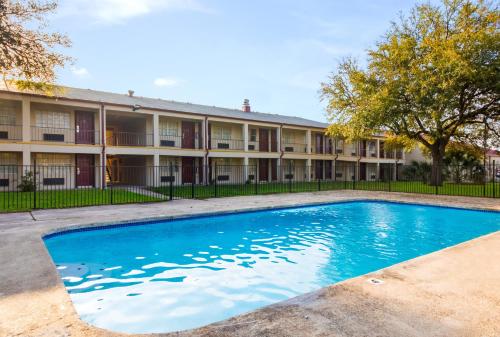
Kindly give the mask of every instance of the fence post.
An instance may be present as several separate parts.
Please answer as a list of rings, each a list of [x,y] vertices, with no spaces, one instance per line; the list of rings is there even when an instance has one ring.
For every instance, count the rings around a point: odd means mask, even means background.
[[[483,197],[486,197],[486,190],[487,178],[486,165],[484,165],[483,168]]]
[[[195,172],[196,168],[194,163],[193,163],[191,171],[192,171],[192,175],[191,194],[191,198],[194,199],[195,195],[195,182],[196,176]]]
[[[291,167],[292,169],[292,164],[290,160],[288,167],[289,166],[288,174],[288,178],[289,192],[290,194],[292,191],[292,172]]]
[[[495,185],[496,172],[495,165],[495,160],[493,160],[492,165],[492,176],[493,182],[492,181],[493,192],[493,198],[497,197],[496,196]]]
[[[172,163],[170,163],[169,168],[169,200],[172,200],[173,198],[173,181],[174,177],[173,174],[173,170]]]
[[[36,156],[34,160],[34,164],[33,171],[34,169],[33,176],[33,192],[34,190],[33,200],[34,202],[33,209],[36,209],[37,207],[37,199],[36,195],[37,191],[37,173]]]
[[[353,162],[353,176],[352,178],[353,182],[352,187],[353,185],[353,190],[357,189],[356,188],[356,176],[357,172],[356,167],[357,169],[356,164],[356,162]]]
[[[389,192],[392,192],[391,184],[392,176],[393,172],[392,174],[392,164],[389,164],[389,173],[388,182]]]
[[[257,173],[258,169],[258,165],[256,163],[255,168],[255,176],[254,174],[255,180],[255,194],[258,194],[258,171]]]
[[[216,198],[218,193],[217,188],[217,162],[215,162],[214,173],[214,182],[215,196]]]

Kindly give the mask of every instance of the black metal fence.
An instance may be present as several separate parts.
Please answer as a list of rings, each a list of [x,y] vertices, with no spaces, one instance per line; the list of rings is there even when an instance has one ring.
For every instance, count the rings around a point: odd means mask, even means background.
[[[439,185],[430,185],[431,174],[429,165],[400,165],[392,163],[362,163],[319,161],[312,166],[299,166],[290,164],[281,166],[274,165],[269,161],[265,164],[244,166],[215,164],[208,166],[193,165],[143,166],[126,166],[112,165],[105,167],[90,165],[65,165],[61,166],[43,165],[20,166],[16,165],[0,165],[0,212],[36,209],[164,201],[183,198],[204,198],[281,193],[308,192],[330,190],[364,190],[500,198],[500,168],[494,164],[486,166],[447,166],[441,168],[443,182]]]

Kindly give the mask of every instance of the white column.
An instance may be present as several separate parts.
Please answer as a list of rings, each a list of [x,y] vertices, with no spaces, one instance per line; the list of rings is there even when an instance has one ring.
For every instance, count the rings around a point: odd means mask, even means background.
[[[160,145],[160,139],[159,134],[160,136],[159,127],[159,115],[156,113],[154,113],[152,117],[153,117],[153,143],[154,147],[159,147]],[[159,164],[159,158],[158,161],[158,165],[155,164],[154,166],[158,166]],[[156,161],[156,154],[155,156],[155,163]]]
[[[306,135],[306,146],[307,154],[311,154],[311,130],[307,130]]]
[[[306,161],[307,180],[307,181],[311,181],[311,168],[312,162],[311,158],[308,158]]]
[[[244,164],[243,170],[244,178],[245,182],[247,180],[249,175],[248,168],[249,162],[249,158],[245,156],[243,159],[243,166]]]
[[[31,140],[31,115],[30,102],[30,98],[25,96],[22,100],[22,136],[23,142],[30,142]]]
[[[29,149],[24,148],[22,154],[22,165],[25,166],[30,166],[31,164],[31,153]]]
[[[377,158],[380,158],[380,139],[377,139],[376,142],[376,152]]]
[[[249,136],[249,132],[248,123],[244,123],[242,127],[243,129],[243,133],[244,147],[244,151],[247,152],[248,150]],[[246,158],[247,160],[248,163],[248,158]]]
[[[153,173],[154,181],[153,179],[154,186],[159,186],[160,184],[160,167],[159,169],[160,163],[160,155],[158,154],[154,154],[153,157],[153,166],[151,169]],[[157,134],[158,133],[155,133],[155,137]],[[155,114],[155,116],[159,116],[157,115]]]
[[[207,142],[206,135],[207,137],[206,130],[207,126],[206,125],[206,121],[204,120],[202,120],[201,125],[201,130],[198,131],[201,132],[201,141],[202,139],[201,149],[205,149],[207,144]],[[205,158],[204,160],[204,167],[205,165]]]
[[[277,146],[277,150],[279,154],[281,151],[281,128],[279,127],[277,128],[275,129],[277,129],[276,134],[277,140],[276,138]],[[278,162],[278,167],[280,164],[278,160]]]
[[[376,165],[376,176],[377,180],[380,180],[381,179],[380,174],[380,162],[377,162]],[[377,146],[378,144],[378,139],[377,141]]]

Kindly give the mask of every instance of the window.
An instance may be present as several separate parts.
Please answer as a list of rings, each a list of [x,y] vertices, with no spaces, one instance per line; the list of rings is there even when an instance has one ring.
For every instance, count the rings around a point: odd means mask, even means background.
[[[7,106],[0,106],[0,125],[16,125],[16,114],[15,110],[11,107]]]
[[[168,172],[170,170],[170,166],[172,166],[172,172],[173,172],[177,173],[179,170],[179,164],[177,159],[175,158],[161,158],[160,165],[162,167],[162,171],[167,170],[164,172]]]
[[[250,129],[250,141],[255,142],[257,141],[257,129]]]
[[[36,120],[35,122],[37,127],[52,128],[70,128],[70,117],[69,113],[65,112],[41,111],[36,111]]]
[[[37,165],[44,166],[72,166],[73,164],[73,160],[72,155],[66,154],[36,154],[35,156]]]
[[[18,157],[16,153],[9,153],[3,152],[5,153],[0,153],[0,175],[3,174],[12,174],[17,173]]]
[[[218,174],[230,174],[231,172],[231,159],[229,158],[220,158],[217,160],[217,164],[218,168],[217,167]]]
[[[283,142],[286,144],[292,144],[293,142],[293,134],[289,133],[283,133]]]
[[[219,126],[214,129],[214,139],[223,140],[230,140],[231,138],[231,129],[232,128],[228,127]]]
[[[178,121],[166,120],[161,120],[160,123],[159,128],[160,136],[174,136],[174,137],[178,136],[179,125]]]

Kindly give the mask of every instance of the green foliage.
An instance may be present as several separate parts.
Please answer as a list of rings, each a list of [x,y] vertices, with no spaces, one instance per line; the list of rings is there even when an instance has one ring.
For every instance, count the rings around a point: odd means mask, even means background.
[[[72,59],[58,52],[59,47],[68,47],[72,44],[66,35],[46,31],[47,25],[46,16],[54,12],[58,4],[56,0],[41,1],[37,0],[0,1],[0,73],[6,86],[12,83],[22,90],[39,91],[51,93],[53,89],[51,85],[55,80],[55,68],[63,66]]]
[[[403,180],[410,181],[420,181],[426,184],[429,183],[431,172],[431,166],[429,163],[425,162],[412,161],[410,165],[404,167],[402,174]]]
[[[482,1],[456,0],[442,0],[440,5],[425,4],[417,5],[408,16],[393,24],[385,36],[368,53],[367,67],[362,69],[354,59],[344,60],[330,77],[329,82],[322,85],[322,98],[328,102],[327,109],[332,124],[328,130],[331,134],[342,135],[349,140],[361,139],[374,132],[383,131],[391,135],[393,144],[399,142],[407,148],[418,142],[430,150],[435,168],[433,174],[435,183],[440,184],[439,171],[437,167],[441,166],[446,146],[451,141],[469,141],[481,139],[485,126],[490,129],[490,137],[499,137],[500,130],[500,13],[496,5]]]
[[[30,171],[26,171],[24,175],[21,177],[21,181],[18,187],[21,192],[31,192],[35,191],[35,185],[33,173]]]

